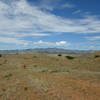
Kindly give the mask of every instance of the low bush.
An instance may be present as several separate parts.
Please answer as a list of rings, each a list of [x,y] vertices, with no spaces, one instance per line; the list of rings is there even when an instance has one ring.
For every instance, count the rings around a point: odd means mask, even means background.
[[[22,68],[26,69],[28,67],[25,65],[26,64],[22,65]]]
[[[100,55],[95,55],[95,58],[99,58],[100,56]]]
[[[24,90],[27,91],[28,89],[28,87],[24,87]]]
[[[11,77],[13,75],[10,73],[4,76],[6,78],[7,77]]]
[[[33,56],[33,58],[37,58],[37,56]]]
[[[5,92],[7,90],[3,88],[2,91]]]
[[[34,67],[39,67],[36,65],[34,65]]]
[[[2,57],[2,54],[0,54],[0,57]]]
[[[58,56],[62,56],[62,54],[58,54]]]
[[[14,76],[10,73],[4,76],[4,79],[5,77],[8,81],[10,78],[10,77]]]
[[[66,58],[70,60],[75,59],[75,57],[71,56],[65,56]]]

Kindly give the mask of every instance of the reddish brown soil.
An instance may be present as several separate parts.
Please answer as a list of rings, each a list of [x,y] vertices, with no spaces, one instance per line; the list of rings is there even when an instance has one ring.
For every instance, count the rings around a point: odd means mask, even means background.
[[[43,55],[37,55],[37,57],[33,57],[33,55],[9,55],[7,56],[2,57],[4,58],[0,58],[0,63],[2,63],[2,65],[0,65],[0,100],[100,100],[100,71],[98,67],[100,65],[99,60],[100,62],[100,58],[95,59],[94,60],[93,56],[85,57],[79,57],[72,61],[67,60],[62,57],[63,58],[54,57]],[[78,63],[79,59],[83,64]],[[73,69],[73,63],[75,66],[76,69]],[[93,71],[93,64],[96,66]],[[7,62],[5,63],[3,63],[5,60],[6,58]],[[76,68],[79,67],[81,64],[81,68],[80,68]],[[94,63],[96,62],[97,64],[97,66]],[[89,62],[89,65],[86,64]],[[83,58],[83,62],[81,61]],[[69,66],[69,67],[67,66],[68,64]],[[85,69],[88,68],[87,70]],[[91,61],[91,65],[90,63]]]

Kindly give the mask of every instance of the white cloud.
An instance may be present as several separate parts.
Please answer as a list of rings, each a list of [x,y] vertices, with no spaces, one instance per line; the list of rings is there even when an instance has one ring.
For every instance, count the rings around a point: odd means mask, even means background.
[[[57,47],[58,45],[58,47],[69,46],[71,44],[65,41],[53,42],[45,42],[41,40],[33,43],[36,45],[45,46]]]
[[[41,36],[50,36],[47,32],[53,32],[53,33],[57,32],[64,33],[62,32],[68,33],[72,32],[76,34],[77,33],[85,34],[88,33],[88,34],[95,33],[100,33],[100,21],[98,17],[96,16],[87,16],[80,19],[75,19],[63,18],[59,16],[49,13],[45,11],[43,11],[39,8],[35,6],[31,6],[26,0],[14,0],[9,3],[1,2],[4,0],[0,0],[0,42],[8,43],[23,44],[28,44],[28,41],[23,40],[20,40],[20,37],[25,37],[32,36],[36,37]],[[35,44],[49,45],[54,46],[62,46],[69,45],[69,43],[62,41],[54,43],[50,42],[38,41],[39,42],[35,42]],[[7,37],[2,37],[3,35]],[[15,38],[12,38],[13,37]]]
[[[3,14],[1,10],[0,13],[0,31],[6,31],[10,33],[15,32],[21,31],[25,31],[29,30],[32,31],[32,34],[36,32],[66,32],[83,33],[96,33],[100,32],[100,20],[96,17],[92,18],[91,16],[86,17],[82,19],[67,19],[45,12],[41,10],[36,7],[32,6],[29,5],[27,1],[23,0],[19,0],[19,1],[12,2],[12,5],[2,4],[4,6],[0,6],[0,8],[4,9]]]
[[[0,36],[4,36],[13,37],[11,36],[18,38],[19,36],[19,38],[23,37],[21,38],[26,37],[46,37],[51,35],[52,34],[44,33],[36,33],[30,32],[28,31],[27,33],[21,32],[23,33],[15,32],[11,32],[7,31],[9,32],[4,31],[0,31]]]
[[[75,5],[68,3],[66,3],[61,6],[64,8],[74,8],[75,6]]]
[[[76,6],[70,3],[67,3],[67,2],[63,4],[62,1],[63,0],[39,0],[39,2],[35,3],[34,6],[38,6],[36,7],[41,8],[45,10],[52,11],[56,9],[70,8],[72,8]]]
[[[26,32],[26,34],[24,33],[22,34],[16,34],[17,37],[39,37],[50,36],[50,34],[38,33],[33,33],[29,34],[31,33],[27,34]]]
[[[100,40],[100,36],[93,36],[89,37],[85,37],[86,39],[91,40]]]
[[[70,48],[76,50],[74,49],[79,50],[100,50],[100,41],[85,41],[83,42],[71,43]]]
[[[0,43],[12,44],[25,45],[29,45],[29,41],[21,40],[20,40],[16,38],[12,38],[4,37],[0,37]]]
[[[77,10],[72,13],[73,14],[77,14],[81,13],[81,10]]]
[[[65,41],[53,42],[45,42],[41,40],[40,40],[36,42],[29,41],[21,39],[16,38],[4,37],[0,37],[0,43],[10,44],[14,44],[24,46],[42,46],[47,47],[45,46],[50,47],[61,47],[68,46],[71,44]]]

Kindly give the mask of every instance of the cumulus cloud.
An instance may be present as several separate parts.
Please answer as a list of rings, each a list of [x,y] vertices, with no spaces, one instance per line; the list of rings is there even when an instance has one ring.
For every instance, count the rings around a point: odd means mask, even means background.
[[[53,47],[58,46],[62,46],[60,47],[65,46],[69,46],[71,44],[65,41],[53,42],[45,42],[41,40],[38,41],[33,43],[36,45],[45,46],[51,46]]]

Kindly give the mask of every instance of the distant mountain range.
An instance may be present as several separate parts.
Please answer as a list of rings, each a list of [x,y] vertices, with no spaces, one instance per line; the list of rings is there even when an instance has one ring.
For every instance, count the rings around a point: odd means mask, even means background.
[[[0,54],[9,54],[22,53],[33,53],[37,54],[35,53],[46,54],[84,54],[96,52],[92,50],[86,50],[88,51],[84,50],[69,50],[65,49],[51,48],[43,48],[45,49],[41,48],[37,48],[35,49],[30,49],[16,50],[0,50]]]

